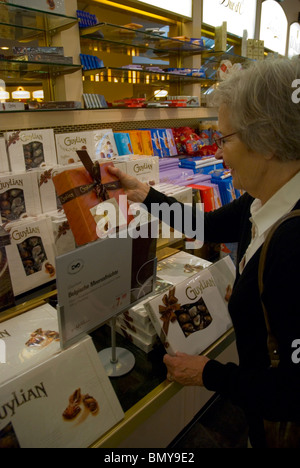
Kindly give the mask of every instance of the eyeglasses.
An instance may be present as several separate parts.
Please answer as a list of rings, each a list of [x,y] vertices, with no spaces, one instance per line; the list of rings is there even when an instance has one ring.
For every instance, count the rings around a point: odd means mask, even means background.
[[[234,132],[234,133],[226,135],[216,139],[214,139],[214,143],[215,142],[219,149],[223,149],[223,146],[225,142],[226,138],[227,138],[234,135],[238,133],[239,132]]]

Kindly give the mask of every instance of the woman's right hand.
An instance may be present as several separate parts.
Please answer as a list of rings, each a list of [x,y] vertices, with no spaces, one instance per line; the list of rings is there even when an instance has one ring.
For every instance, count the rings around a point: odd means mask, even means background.
[[[138,179],[123,172],[115,166],[109,166],[108,171],[113,175],[117,177],[120,181],[125,193],[130,201],[142,203],[146,198],[149,192],[150,188],[147,184],[140,182]]]

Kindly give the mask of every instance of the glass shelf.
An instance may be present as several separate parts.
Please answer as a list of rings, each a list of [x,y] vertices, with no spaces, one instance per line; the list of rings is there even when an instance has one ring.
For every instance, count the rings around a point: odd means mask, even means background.
[[[62,75],[70,74],[74,72],[82,69],[81,65],[62,64],[43,62],[20,61],[18,60],[0,60],[0,73],[1,79],[8,83],[16,78],[21,79],[41,79],[50,77],[54,77]]]
[[[180,74],[161,72],[152,72],[145,70],[137,70],[113,67],[104,67],[98,69],[82,71],[86,80],[90,77],[90,80],[96,83],[99,82],[125,83],[134,84],[159,85],[167,86],[168,84],[175,83],[192,84],[196,83],[206,85],[215,83],[215,81],[210,79],[197,77],[198,76],[188,76]]]
[[[196,43],[189,41],[185,41],[177,39],[167,38],[157,34],[152,33],[148,33],[140,29],[133,29],[108,23],[100,23],[95,26],[81,29],[81,38],[86,39],[100,41],[112,50],[118,52],[123,52],[126,47],[137,48],[143,53],[151,52],[160,57],[167,57],[171,55],[176,55],[180,53],[187,55],[193,55],[202,53],[206,48]]]
[[[0,16],[1,38],[16,40],[20,42],[27,42],[43,35],[46,31],[51,34],[55,34],[59,31],[67,29],[71,27],[78,22],[77,18],[50,12],[42,11],[27,7],[23,7],[2,1],[0,1]]]

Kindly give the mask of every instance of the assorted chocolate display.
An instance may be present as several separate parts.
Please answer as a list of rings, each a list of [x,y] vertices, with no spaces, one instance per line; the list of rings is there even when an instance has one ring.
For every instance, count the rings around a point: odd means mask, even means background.
[[[26,209],[24,195],[24,190],[15,188],[14,189],[10,189],[5,192],[0,194],[0,205],[2,221],[3,223],[16,220],[20,218],[22,214],[26,213]]]
[[[26,275],[28,276],[42,270],[43,264],[47,259],[46,253],[43,245],[42,238],[34,236],[30,237],[18,245],[18,249]]]
[[[196,303],[190,304],[181,305],[179,310],[176,313],[177,318],[183,332],[186,337],[197,331],[202,330],[208,327],[212,322],[212,318],[202,297]]]

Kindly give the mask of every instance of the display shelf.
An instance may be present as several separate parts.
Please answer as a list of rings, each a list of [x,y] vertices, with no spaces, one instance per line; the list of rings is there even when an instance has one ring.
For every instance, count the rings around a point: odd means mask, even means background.
[[[99,69],[89,70],[84,70],[83,74],[87,80],[92,75],[94,83],[101,82],[99,83],[106,81],[114,83],[114,82],[135,84],[158,85],[167,85],[172,83],[185,84],[201,84],[206,85],[215,83],[215,81],[207,78],[202,78],[195,76],[189,76],[177,73],[159,72],[153,72],[146,70],[131,69],[114,67],[104,67]]]
[[[8,2],[0,1],[0,13],[1,36],[4,38],[16,40],[20,42],[26,42],[44,35],[45,31],[52,35],[56,34],[58,32],[69,28],[78,23],[78,19],[75,17],[71,17],[55,13],[38,10],[28,7],[19,6]]]
[[[81,65],[71,64],[66,64],[32,61],[9,60],[0,60],[0,70],[1,78],[7,83],[8,83],[17,79],[41,79],[51,77],[55,77],[59,76],[73,73],[81,69]]]
[[[1,112],[1,115],[5,114],[5,118],[1,124],[1,132],[12,130],[23,130],[31,128],[47,128],[65,126],[67,122],[72,122],[72,126],[92,125],[99,125],[112,124],[122,122],[136,122],[157,121],[159,127],[162,120],[169,120],[204,119],[213,119],[217,118],[217,109],[213,108],[140,108],[125,109],[110,108],[106,109],[84,110],[45,111],[33,111]],[[41,120],[40,112],[44,112]]]
[[[127,47],[139,49],[140,53],[147,53],[149,52],[160,57],[167,57],[181,53],[187,56],[202,53],[206,48],[198,43],[197,42],[185,41],[173,38],[162,37],[161,35],[146,32],[140,29],[132,29],[124,26],[120,26],[108,23],[100,23],[92,27],[81,29],[80,35],[82,39],[86,39],[96,41],[100,41],[107,47],[116,52],[123,52]]]

